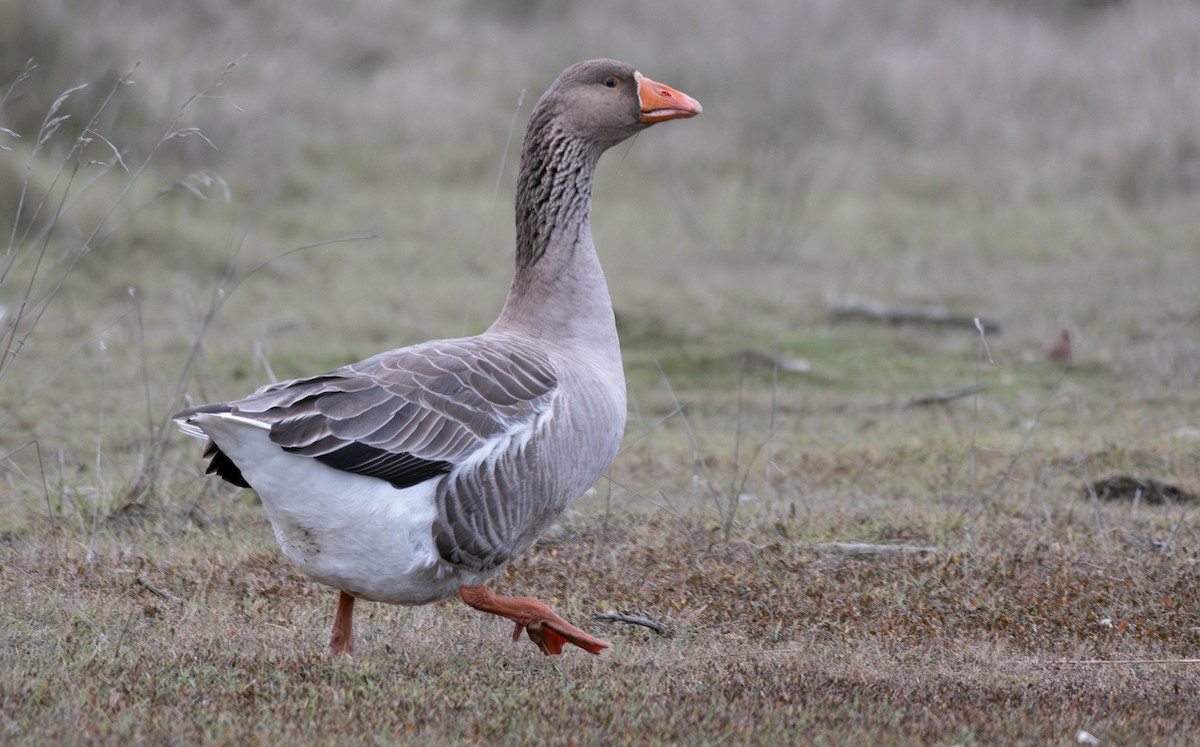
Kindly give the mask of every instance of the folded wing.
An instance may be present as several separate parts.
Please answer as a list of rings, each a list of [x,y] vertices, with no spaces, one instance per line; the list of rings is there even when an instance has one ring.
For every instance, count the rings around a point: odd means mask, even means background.
[[[468,338],[436,341],[385,353],[325,374],[269,385],[238,401],[183,410],[174,417],[182,422],[200,412],[227,412],[270,425],[270,439],[285,451],[313,458],[338,470],[379,478],[400,490],[449,472],[462,464],[496,463],[506,456],[498,451],[528,441],[542,416],[550,411],[559,382],[547,356],[524,346],[509,346],[495,339]],[[467,495],[439,493],[439,548],[448,561],[483,567],[497,564],[513,537],[523,531],[523,516],[538,513],[520,505],[516,485],[500,484]],[[235,464],[210,440],[205,452],[210,461],[208,471],[243,487],[250,487]],[[330,495],[331,510],[336,510],[336,496]],[[471,547],[465,554],[460,548],[463,543]]]

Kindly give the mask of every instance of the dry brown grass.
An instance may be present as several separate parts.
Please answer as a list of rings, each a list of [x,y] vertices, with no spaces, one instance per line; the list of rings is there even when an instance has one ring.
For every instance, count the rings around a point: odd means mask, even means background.
[[[0,228],[8,233],[22,189],[47,205],[39,218],[17,217],[16,269],[0,281],[0,328],[12,320],[38,256],[45,309],[0,378],[0,741],[13,744],[248,743],[1063,743],[1083,728],[1112,744],[1195,743],[1200,686],[1199,528],[1195,506],[1091,502],[1085,483],[1126,473],[1200,492],[1200,392],[1198,161],[1200,5],[1170,0],[1112,3],[1099,10],[1018,0],[751,0],[719,11],[670,0],[555,9],[543,2],[359,3],[334,17],[323,3],[201,0],[171,11],[152,1],[1,1],[0,78],[11,79],[31,55],[40,66],[0,107]],[[495,315],[509,278],[512,157],[492,194],[513,108],[578,57],[619,56],[702,100],[705,116],[674,129],[654,129],[602,165],[593,221],[621,320],[632,407],[627,443],[610,476],[543,545],[499,580],[506,589],[538,595],[615,646],[597,659],[574,651],[553,660],[507,640],[509,628],[454,603],[414,610],[363,604],[356,658],[333,661],[325,650],[334,598],[284,562],[252,496],[201,482],[195,445],[158,429],[184,391],[202,401],[239,395],[272,377],[313,373],[395,345],[477,331]],[[987,359],[974,332],[831,323],[824,302],[854,294],[999,319]],[[34,158],[33,136],[56,96],[84,81],[62,110],[72,116]],[[143,64],[94,124],[102,139],[71,155],[82,125],[137,59]],[[829,554],[820,542],[918,545],[932,551],[866,557]],[[229,294],[237,277],[298,245],[371,231],[379,240],[327,245],[270,263]],[[662,619],[672,636],[588,620],[609,609]],[[906,407],[911,398],[981,382],[986,391],[943,407]],[[1042,350],[1068,325],[1080,358],[1064,375]],[[776,353],[810,362],[805,374],[777,372],[760,361]],[[202,336],[206,308],[225,291],[225,304]]]
[[[96,528],[67,512],[7,537],[0,572],[0,611],[6,624],[0,691],[9,743],[251,742],[356,743],[813,743],[1032,744],[1067,741],[1081,728],[1113,744],[1188,744],[1200,723],[1200,601],[1196,593],[1200,534],[1191,505],[1093,504],[1080,490],[1088,474],[1153,473],[1195,491],[1200,465],[1190,442],[1166,439],[1135,448],[1055,449],[1063,434],[1048,415],[1033,437],[1002,452],[977,453],[977,492],[967,489],[968,444],[950,435],[914,440],[907,433],[933,412],[868,408],[876,434],[862,442],[815,444],[808,433],[771,435],[775,467],[771,483],[748,477],[729,538],[698,475],[707,468],[719,492],[736,466],[731,452],[709,442],[696,461],[678,415],[629,441],[612,474],[666,508],[613,487],[584,499],[541,545],[497,580],[504,590],[538,596],[615,646],[596,659],[574,650],[548,659],[527,642],[510,643],[510,626],[453,602],[413,609],[366,603],[358,618],[359,649],[351,660],[334,660],[325,649],[335,595],[301,576],[274,547],[269,526],[252,496],[232,489],[180,491],[182,503],[121,511],[102,519]],[[909,554],[859,556],[828,552],[828,539],[926,548]],[[647,616],[662,622],[670,635],[588,619],[607,610]],[[692,407],[685,417],[699,434],[730,416]],[[747,418],[744,453],[750,449],[760,411]]]
[[[1081,727],[1114,743],[1187,744],[1200,724],[1200,665],[1180,661],[1195,656],[1199,642],[1195,534],[1169,554],[1094,535],[1085,506],[1059,505],[1050,521],[1008,510],[988,514],[986,538],[968,549],[937,543],[927,522],[844,532],[861,538],[935,545],[936,552],[878,557],[831,555],[814,549],[808,522],[782,517],[759,529],[744,527],[727,543],[714,524],[662,514],[606,516],[599,498],[590,498],[554,541],[521,560],[498,584],[542,597],[615,645],[598,659],[574,650],[555,660],[507,640],[509,627],[452,602],[413,610],[366,604],[359,619],[360,648],[352,660],[335,660],[324,650],[334,594],[302,578],[270,544],[269,528],[251,500],[225,503],[217,520],[181,511],[108,520],[90,562],[81,548],[39,532],[9,539],[0,573],[0,608],[7,621],[0,692],[8,743],[323,742],[612,743],[849,743],[1041,743],[1067,740]],[[588,615],[614,609],[662,620],[671,636],[590,622]],[[1151,528],[1173,518],[1158,507],[1143,518]],[[859,463],[859,479],[884,478],[880,472]]]

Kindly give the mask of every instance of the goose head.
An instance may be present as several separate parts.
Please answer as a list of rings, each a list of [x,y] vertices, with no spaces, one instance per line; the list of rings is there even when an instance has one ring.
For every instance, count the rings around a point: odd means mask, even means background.
[[[692,117],[702,112],[702,106],[690,96],[645,77],[630,64],[610,59],[594,59],[575,64],[565,70],[543,96],[535,108],[533,120],[553,121],[561,133],[595,142],[603,149],[618,143],[655,123],[676,119]]]

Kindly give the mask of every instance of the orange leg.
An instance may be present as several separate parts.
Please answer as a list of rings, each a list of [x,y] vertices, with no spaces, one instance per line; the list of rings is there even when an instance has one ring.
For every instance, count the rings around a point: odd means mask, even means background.
[[[334,622],[330,646],[335,653],[341,655],[347,655],[353,652],[352,629],[352,617],[355,598],[344,591],[340,591],[337,610]]]
[[[556,655],[561,653],[566,643],[571,643],[593,654],[598,654],[611,644],[590,635],[566,621],[538,600],[528,597],[507,597],[498,595],[482,585],[472,587],[464,586],[459,589],[460,598],[468,605],[485,612],[505,617],[515,622],[516,626],[513,635],[513,640],[517,642],[523,629],[531,639],[546,655]]]

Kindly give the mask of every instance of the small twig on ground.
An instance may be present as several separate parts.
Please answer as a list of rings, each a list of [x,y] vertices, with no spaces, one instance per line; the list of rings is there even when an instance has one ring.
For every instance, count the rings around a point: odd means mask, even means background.
[[[1127,659],[1105,660],[1090,659],[1084,660],[1064,660],[1045,662],[1050,665],[1124,665],[1147,664],[1186,664],[1191,665],[1200,664],[1200,658],[1185,658],[1181,659]]]
[[[651,629],[660,635],[667,636],[668,632],[665,626],[658,621],[648,617],[612,612],[606,613],[598,613],[592,616],[594,620],[605,622],[619,622],[634,625],[640,625]]]
[[[976,383],[972,386],[953,390],[940,390],[908,400],[907,407],[928,406],[946,404],[955,400],[971,396],[987,390],[986,385]]]
[[[160,589],[152,585],[141,577],[137,577],[136,582],[139,586],[165,600],[173,603],[177,603],[181,601],[178,597],[166,591]]]
[[[913,554],[917,555],[938,554],[938,548],[934,547],[903,544],[884,544],[839,542],[818,542],[809,544],[808,548],[816,552],[849,555],[894,555],[901,554],[906,555]]]

